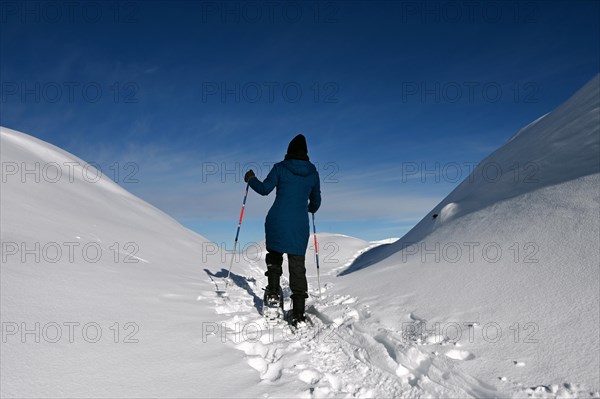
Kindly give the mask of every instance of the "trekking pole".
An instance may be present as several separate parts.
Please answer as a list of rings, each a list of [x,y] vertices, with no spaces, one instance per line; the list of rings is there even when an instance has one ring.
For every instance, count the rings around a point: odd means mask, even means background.
[[[226,290],[228,286],[230,281],[231,269],[236,252],[239,235],[240,230],[244,214],[245,206],[249,187],[249,183],[248,183],[245,190],[244,196],[238,223],[237,228],[232,256],[230,262],[229,268],[226,280]]]
[[[318,244],[316,231],[315,220],[315,216],[313,212],[312,214],[313,229],[314,237],[315,258],[316,260],[317,274],[319,293],[319,301],[321,298],[321,294],[320,275],[319,261],[318,250]]]

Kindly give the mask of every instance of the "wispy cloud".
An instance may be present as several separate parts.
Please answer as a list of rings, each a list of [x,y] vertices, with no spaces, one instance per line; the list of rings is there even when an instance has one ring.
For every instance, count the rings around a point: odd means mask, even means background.
[[[178,151],[152,144],[116,148],[109,144],[83,150],[106,170],[116,165],[121,168],[118,182],[124,187],[179,220],[227,221],[237,216],[244,188],[243,178],[243,164],[270,162],[266,157],[259,161],[257,156],[250,159],[241,152],[219,153],[208,148],[200,152],[190,150]],[[443,198],[443,194],[431,194],[430,186],[422,185],[421,189],[404,189],[393,174],[374,166],[368,169],[362,168],[360,173],[349,172],[331,182],[326,181],[321,173],[323,204],[318,217],[324,223],[344,223],[346,227],[354,223],[362,229],[369,228],[371,236],[381,226],[381,233],[377,236],[399,235],[389,231],[389,224],[407,225],[414,224]],[[246,217],[250,220],[262,220],[274,199],[275,192],[268,197],[261,197],[251,192]],[[350,231],[337,231],[361,237],[360,231],[350,227]],[[209,237],[217,235],[210,231],[198,231],[203,235]],[[125,169],[127,165],[136,165],[135,174],[131,168]],[[262,177],[268,172],[266,165]],[[388,165],[389,171],[393,170],[393,165]],[[124,180],[129,171],[129,180]]]

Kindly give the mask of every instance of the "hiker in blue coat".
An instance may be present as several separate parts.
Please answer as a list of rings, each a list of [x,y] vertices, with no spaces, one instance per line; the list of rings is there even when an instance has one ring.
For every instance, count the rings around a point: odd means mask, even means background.
[[[251,169],[246,173],[244,179],[257,194],[266,196],[276,187],[276,198],[266,217],[265,228],[267,254],[266,256],[268,284],[266,291],[266,298],[279,300],[280,290],[280,278],[282,271],[283,253],[287,254],[290,274],[290,285],[293,308],[289,323],[296,324],[305,320],[305,300],[308,296],[305,262],[305,255],[309,238],[309,223],[308,212],[315,213],[321,205],[320,180],[315,166],[309,160],[305,136],[299,134],[290,142],[284,160],[275,164],[263,182],[257,178]]]

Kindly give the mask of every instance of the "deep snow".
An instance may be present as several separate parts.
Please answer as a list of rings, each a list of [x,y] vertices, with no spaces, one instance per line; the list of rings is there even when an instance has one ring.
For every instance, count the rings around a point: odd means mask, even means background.
[[[393,397],[599,396],[599,209],[599,80],[597,76],[567,102],[514,135],[400,240],[374,243],[336,234],[319,234],[323,296],[319,300],[311,241],[307,254],[310,288],[309,313],[317,327],[301,336],[291,336],[286,326],[265,327],[259,313],[264,285],[264,249],[252,246],[232,266],[233,285],[226,295],[220,294],[229,261],[216,245],[186,229],[165,214],[123,190],[105,176],[93,183],[94,169],[82,169],[83,160],[25,134],[1,128],[0,141],[3,172],[1,190],[1,315],[2,327],[0,391],[2,397]],[[490,163],[503,169],[498,179],[480,173]],[[39,182],[21,171],[34,169],[37,164],[42,175]],[[64,176],[54,181],[56,164]]]
[[[218,321],[212,307],[198,303],[198,291],[212,289],[203,268],[202,255],[208,241],[183,227],[168,216],[124,190],[105,176],[95,183],[96,173],[76,165],[87,166],[85,162],[53,146],[27,135],[1,128],[1,156],[4,176],[1,188],[1,238],[2,244],[1,289],[1,312],[2,328],[0,389],[2,397],[95,397],[256,396],[261,392],[253,383],[255,376],[235,352],[223,350],[223,346],[202,344],[201,323]],[[22,176],[21,171],[34,169],[39,166],[39,184],[34,174]],[[28,335],[22,335],[25,328],[35,331]],[[231,385],[231,375],[235,375],[236,386]],[[98,328],[102,335],[95,344]],[[216,372],[225,368],[228,373]]]
[[[375,303],[389,326],[398,324],[398,313],[412,312],[428,320],[430,327],[438,323],[451,329],[454,322],[462,326],[461,349],[472,355],[472,360],[464,363],[462,369],[487,381],[496,381],[499,389],[512,389],[522,384],[529,386],[584,382],[594,391],[598,391],[600,375],[599,319],[600,283],[599,231],[600,225],[600,133],[599,76],[596,76],[561,106],[521,130],[504,145],[482,161],[466,179],[400,240],[365,253],[347,270],[346,291]],[[497,327],[502,329],[502,336],[498,341],[482,339],[484,327],[492,335]],[[468,322],[478,322],[480,326],[474,329],[474,342],[470,344]]]

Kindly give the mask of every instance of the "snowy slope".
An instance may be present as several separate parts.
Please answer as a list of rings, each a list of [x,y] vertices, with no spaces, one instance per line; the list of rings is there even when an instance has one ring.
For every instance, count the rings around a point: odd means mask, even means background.
[[[401,250],[408,243],[418,242],[439,227],[452,220],[493,205],[502,201],[540,189],[598,173],[600,148],[599,131],[599,75],[597,75],[566,102],[550,113],[539,118],[516,133],[508,142],[482,161],[465,180],[399,241],[395,245],[382,247],[362,259],[366,264],[354,264],[355,268],[371,264]],[[436,220],[431,219],[434,214],[440,215]]]
[[[524,387],[570,383],[586,386],[577,395],[588,395],[587,389],[597,392],[600,386],[599,335],[600,268],[599,245],[600,129],[599,80],[597,75],[560,107],[526,127],[482,162],[473,173],[398,242],[366,252],[348,269],[349,273],[344,282],[347,291],[378,304],[378,315],[386,325],[393,326],[411,318],[426,319],[428,327],[434,328],[438,322],[450,332],[456,322],[461,327],[460,354],[462,369],[506,392],[517,392]],[[502,336],[494,343],[496,327],[502,328]],[[503,172],[497,179],[491,172],[499,168]],[[471,321],[480,324],[472,328],[467,326]],[[515,175],[515,164],[520,172]]]
[[[175,397],[255,396],[254,373],[244,365],[236,351],[226,351],[224,345],[211,345],[201,342],[202,322],[220,322],[211,303],[199,300],[203,292],[213,292],[213,287],[204,269],[208,260],[202,261],[203,246],[207,240],[184,228],[168,216],[125,191],[105,176],[96,182],[94,170],[82,171],[83,161],[51,145],[19,132],[2,128],[0,141],[3,179],[0,189],[2,258],[1,273],[1,318],[3,330],[0,385],[2,397]],[[210,259],[213,271],[220,271],[219,255]],[[34,174],[22,175],[23,170],[34,170],[39,167],[39,182]],[[234,374],[239,385],[232,386],[229,373]],[[56,164],[62,171],[62,177],[58,179]],[[34,333],[21,335],[26,328]],[[96,339],[98,327],[102,335]],[[227,374],[219,371],[227,366]]]

